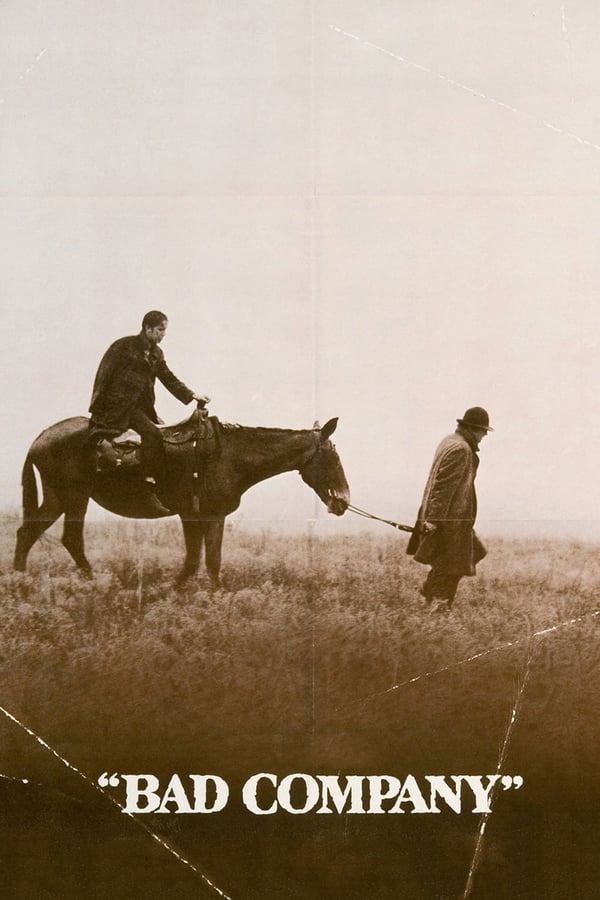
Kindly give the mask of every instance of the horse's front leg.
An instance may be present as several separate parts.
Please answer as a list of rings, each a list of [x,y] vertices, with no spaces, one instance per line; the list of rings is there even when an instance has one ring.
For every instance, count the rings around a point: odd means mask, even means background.
[[[201,550],[205,534],[206,523],[196,520],[181,517],[186,550],[186,554],[183,567],[178,577],[178,583],[182,583],[187,579],[197,573],[199,567]]]
[[[207,523],[205,537],[206,559],[206,566],[211,582],[213,589],[220,587],[220,578],[219,578],[221,562],[222,545],[224,529],[224,519]]]

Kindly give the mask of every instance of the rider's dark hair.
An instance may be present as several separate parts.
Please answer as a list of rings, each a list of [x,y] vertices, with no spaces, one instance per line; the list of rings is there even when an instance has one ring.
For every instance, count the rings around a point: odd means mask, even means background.
[[[142,328],[144,329],[147,327],[154,328],[169,320],[163,312],[156,310],[152,310],[145,314],[142,321]]]

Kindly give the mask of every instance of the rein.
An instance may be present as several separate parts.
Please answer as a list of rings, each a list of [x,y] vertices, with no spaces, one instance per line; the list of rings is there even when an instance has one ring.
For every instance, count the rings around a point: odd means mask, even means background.
[[[413,533],[414,531],[414,527],[397,523],[393,521],[382,518],[349,504],[346,509],[362,517],[382,522],[391,526],[401,531]]]

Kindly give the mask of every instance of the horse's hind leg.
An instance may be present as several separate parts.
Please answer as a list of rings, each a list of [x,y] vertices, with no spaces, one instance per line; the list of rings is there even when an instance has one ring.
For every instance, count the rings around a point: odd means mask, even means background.
[[[84,520],[89,500],[88,494],[71,494],[66,505],[62,542],[72,557],[79,569],[86,575],[91,575],[91,567],[85,555],[83,535]]]
[[[25,571],[28,554],[31,548],[45,530],[51,526],[59,517],[63,511],[62,505],[54,490],[44,484],[44,497],[42,505],[33,512],[24,513],[23,523],[17,531],[17,539],[14,557],[14,568],[18,571]]]

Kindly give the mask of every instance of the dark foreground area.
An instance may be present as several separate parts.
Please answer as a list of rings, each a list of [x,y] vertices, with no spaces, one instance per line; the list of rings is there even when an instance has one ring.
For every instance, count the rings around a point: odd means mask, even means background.
[[[465,581],[452,614],[435,616],[423,605],[416,590],[423,570],[404,556],[404,540],[396,535],[321,538],[228,532],[225,539],[225,589],[212,594],[202,577],[178,593],[173,586],[181,548],[176,525],[113,522],[89,527],[97,578],[87,583],[74,573],[64,552],[50,537],[34,550],[28,575],[10,572],[14,520],[2,522],[0,661],[1,670],[0,777],[0,892],[14,898],[174,898],[230,896],[234,900],[372,900],[464,897],[471,869],[470,896],[478,898],[587,898],[595,895],[600,874],[596,842],[600,782],[598,705],[600,670],[596,598],[600,575],[597,547],[580,543],[490,541],[490,553],[477,578]],[[346,812],[254,815],[241,803],[241,786],[252,773],[415,776],[495,773],[502,757],[501,774],[523,776],[523,787],[496,793],[477,857],[475,853],[481,818],[467,806],[458,814],[441,804],[441,813],[368,814]],[[94,783],[102,773],[155,773],[164,785],[173,773],[215,773],[227,781],[232,794],[224,811],[212,814],[169,813],[125,816],[110,798],[123,803],[124,787],[95,790]]]

